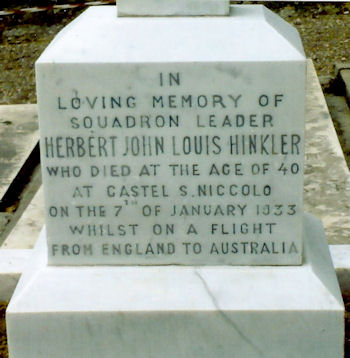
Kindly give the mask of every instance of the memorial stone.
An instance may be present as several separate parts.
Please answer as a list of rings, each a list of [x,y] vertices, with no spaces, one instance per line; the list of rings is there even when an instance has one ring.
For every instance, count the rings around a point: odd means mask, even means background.
[[[42,55],[37,62],[38,97],[41,134],[41,149],[46,208],[46,222],[49,250],[49,264],[191,264],[288,265],[302,264],[302,211],[305,95],[305,58],[300,40],[295,30],[274,14],[259,6],[234,8],[228,17],[116,18],[114,12],[105,7],[89,10],[69,26]],[[105,26],[99,26],[102,17]]]
[[[143,357],[162,358],[262,358],[342,358],[344,331],[343,323],[344,307],[321,224],[302,210],[305,94],[305,58],[299,36],[293,28],[263,6],[242,5],[230,6],[228,1],[170,0],[120,0],[119,6],[90,8],[59,34],[38,60],[36,65],[41,141],[42,170],[46,205],[46,222],[33,256],[18,285],[7,311],[7,326],[10,358],[139,358]]]

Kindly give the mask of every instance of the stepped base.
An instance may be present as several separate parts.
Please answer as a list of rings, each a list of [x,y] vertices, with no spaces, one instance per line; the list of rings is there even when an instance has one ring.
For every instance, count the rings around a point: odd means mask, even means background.
[[[308,214],[304,217],[305,257],[303,266],[232,267],[228,266],[204,267],[176,266],[128,267],[57,267],[47,266],[46,239],[43,231],[31,262],[23,274],[7,311],[7,317],[10,358],[143,358],[147,357],[158,358],[218,357],[223,358],[320,358],[343,358],[344,329],[343,324],[344,307],[321,224]]]

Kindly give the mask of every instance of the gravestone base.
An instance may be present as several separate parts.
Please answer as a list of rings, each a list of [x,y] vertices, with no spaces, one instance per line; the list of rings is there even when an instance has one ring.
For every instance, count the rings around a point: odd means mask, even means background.
[[[228,266],[168,266],[62,267],[47,266],[47,251],[44,231],[32,260],[20,281],[7,311],[7,322],[10,358],[107,358],[111,357],[128,358],[186,358],[190,357],[251,358],[339,358],[343,357],[344,328],[343,324],[344,308],[321,223],[309,215],[304,216],[304,240],[305,256],[303,265],[291,267],[264,266],[256,267]]]

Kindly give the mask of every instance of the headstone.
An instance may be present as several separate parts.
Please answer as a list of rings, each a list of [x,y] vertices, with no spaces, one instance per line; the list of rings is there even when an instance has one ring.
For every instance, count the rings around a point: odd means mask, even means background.
[[[259,7],[237,7],[230,17],[118,18],[107,8],[94,9],[76,20],[69,33],[57,39],[54,46],[49,47],[37,62],[39,112],[41,120],[41,147],[50,264],[199,264],[288,265],[302,263],[302,212],[305,92],[305,58],[300,40],[295,31],[275,15]],[[101,16],[104,20],[104,27],[99,26]],[[242,30],[249,25],[250,32]]]
[[[150,357],[154,358],[221,357],[253,358],[270,357],[341,358],[342,350],[344,309],[321,224],[302,212],[305,91],[305,58],[299,36],[293,28],[263,6],[231,6],[224,17],[227,1],[210,2],[191,0],[176,2],[121,0],[117,19],[115,6],[91,8],[66,28],[45,51],[36,63],[43,177],[46,206],[46,223],[32,260],[20,281],[7,312],[10,358]]]

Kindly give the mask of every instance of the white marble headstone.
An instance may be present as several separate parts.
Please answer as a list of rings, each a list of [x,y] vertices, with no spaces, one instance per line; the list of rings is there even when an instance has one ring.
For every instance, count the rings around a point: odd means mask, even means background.
[[[234,16],[220,17],[116,18],[108,6],[90,9],[60,33],[36,63],[41,139],[42,168],[45,191],[49,263],[76,265],[94,264],[285,265],[300,264],[302,259],[302,206],[304,141],[305,59],[299,37],[295,29],[261,6],[233,7]]]

